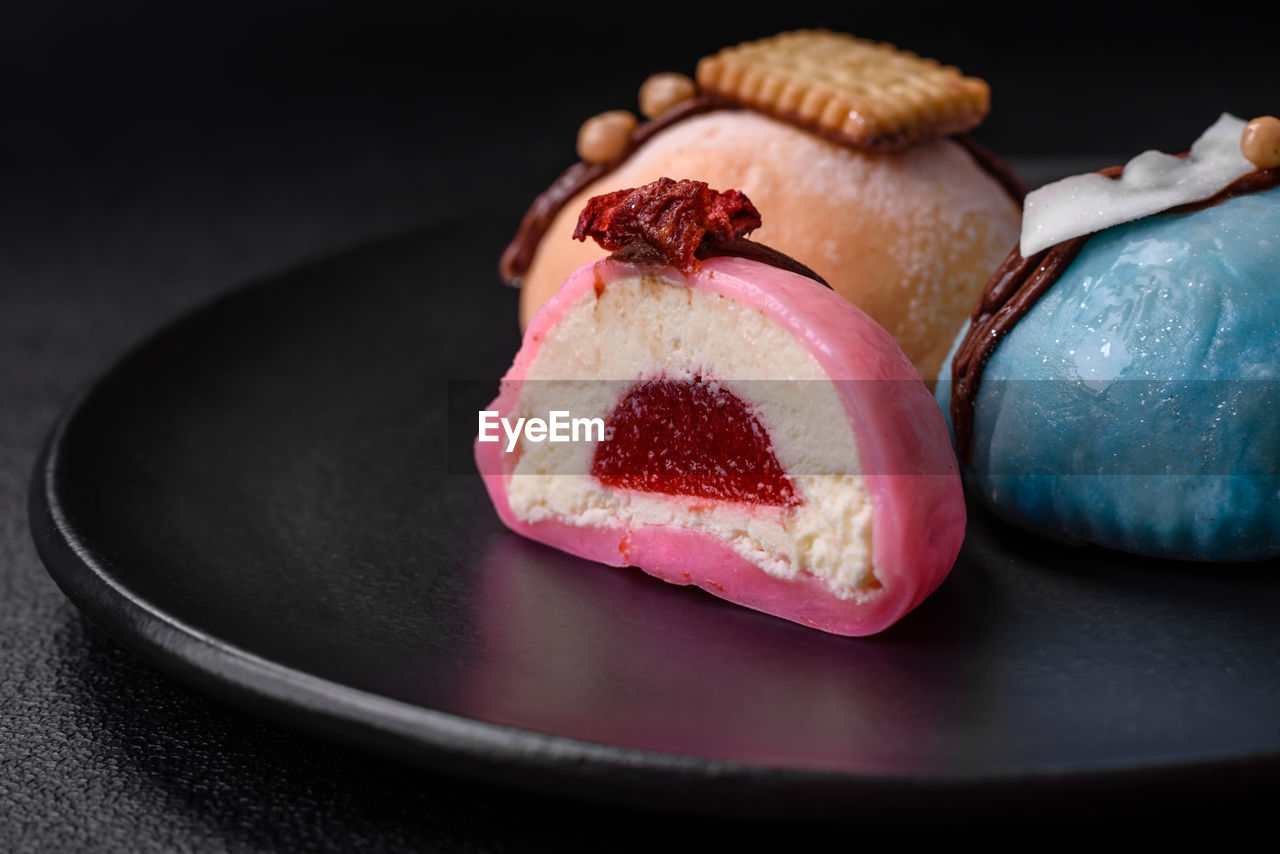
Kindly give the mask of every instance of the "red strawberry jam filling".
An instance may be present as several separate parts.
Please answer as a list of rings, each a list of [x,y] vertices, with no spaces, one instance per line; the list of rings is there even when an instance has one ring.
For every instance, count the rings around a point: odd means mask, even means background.
[[[801,503],[775,455],[766,430],[752,411],[738,396],[718,385],[696,376],[691,382],[662,378],[637,383],[623,398],[606,419],[605,440],[597,445],[591,473],[605,485],[615,488],[786,507]]]

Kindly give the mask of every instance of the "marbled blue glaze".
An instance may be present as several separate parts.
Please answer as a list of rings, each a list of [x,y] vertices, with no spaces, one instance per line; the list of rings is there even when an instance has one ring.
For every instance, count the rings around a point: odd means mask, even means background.
[[[1007,519],[1049,536],[1160,557],[1205,560],[1248,560],[1280,555],[1280,188],[1239,197],[1193,214],[1152,216],[1095,234],[1056,283],[1001,342],[987,364],[975,406],[974,453],[967,475],[969,486]],[[952,349],[942,371],[936,395],[948,417]]]

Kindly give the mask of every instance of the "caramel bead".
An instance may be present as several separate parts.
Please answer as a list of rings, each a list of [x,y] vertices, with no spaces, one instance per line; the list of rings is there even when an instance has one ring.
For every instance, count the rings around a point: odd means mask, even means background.
[[[577,139],[577,152],[580,158],[589,163],[602,163],[614,160],[625,154],[629,145],[630,132],[637,126],[637,118],[626,110],[615,110],[602,113],[585,121],[580,128]]]
[[[656,118],[678,104],[695,96],[697,90],[694,81],[686,75],[674,72],[662,72],[650,76],[642,84],[639,91],[640,112],[647,118]]]
[[[1250,120],[1243,133],[1241,143],[1242,154],[1258,169],[1266,169],[1280,167],[1280,118],[1272,116],[1263,116]]]

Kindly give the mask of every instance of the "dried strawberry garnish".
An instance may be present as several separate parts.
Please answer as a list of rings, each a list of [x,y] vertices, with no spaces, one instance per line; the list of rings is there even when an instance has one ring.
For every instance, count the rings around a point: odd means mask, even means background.
[[[728,241],[736,239],[762,225],[760,214],[747,197],[737,190],[714,191],[705,182],[686,180],[675,181],[665,177],[639,188],[626,189],[591,198],[579,218],[573,237],[581,241],[591,236],[601,247],[614,252],[622,251],[633,259],[660,261],[686,272],[694,271],[700,265],[695,256],[706,235]]]

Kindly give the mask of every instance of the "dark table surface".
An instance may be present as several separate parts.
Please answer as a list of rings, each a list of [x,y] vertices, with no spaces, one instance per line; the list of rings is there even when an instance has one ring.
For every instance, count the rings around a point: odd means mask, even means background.
[[[514,226],[528,199],[569,162],[577,122],[594,111],[631,104],[638,81],[650,70],[691,69],[698,56],[723,44],[793,25],[821,24],[896,40],[989,77],[998,110],[981,137],[1043,178],[1059,171],[1094,167],[1147,146],[1182,148],[1224,108],[1246,116],[1280,109],[1266,102],[1277,76],[1256,54],[1265,39],[1247,32],[1232,50],[1225,25],[1193,37],[1173,24],[1157,25],[1142,42],[1066,24],[1059,32],[1013,43],[981,21],[940,16],[927,25],[883,12],[852,20],[825,11],[726,24],[707,19],[662,42],[556,15],[521,20],[437,19],[412,4],[229,4],[174,11],[152,4],[131,4],[109,13],[64,3],[12,10],[0,25],[0,579],[0,850],[599,850],[603,840],[638,850],[712,829],[732,844],[791,843],[809,828],[719,821],[587,805],[467,782],[371,758],[254,720],[162,676],[85,621],[49,578],[35,552],[26,520],[29,480],[41,443],[64,407],[128,348],[165,323],[242,284],[369,240],[466,216],[487,215]],[[1250,822],[1272,792],[1257,790],[1215,800],[1212,792],[1184,792],[1172,808],[1143,797],[1073,805],[1071,812],[967,813],[924,804],[917,827],[1020,819],[1143,821],[1149,826],[1220,827]],[[590,51],[550,49],[586,45],[616,48],[592,75],[581,74]],[[900,828],[855,812],[860,830]],[[451,41],[468,46],[462,57],[442,53]]]

